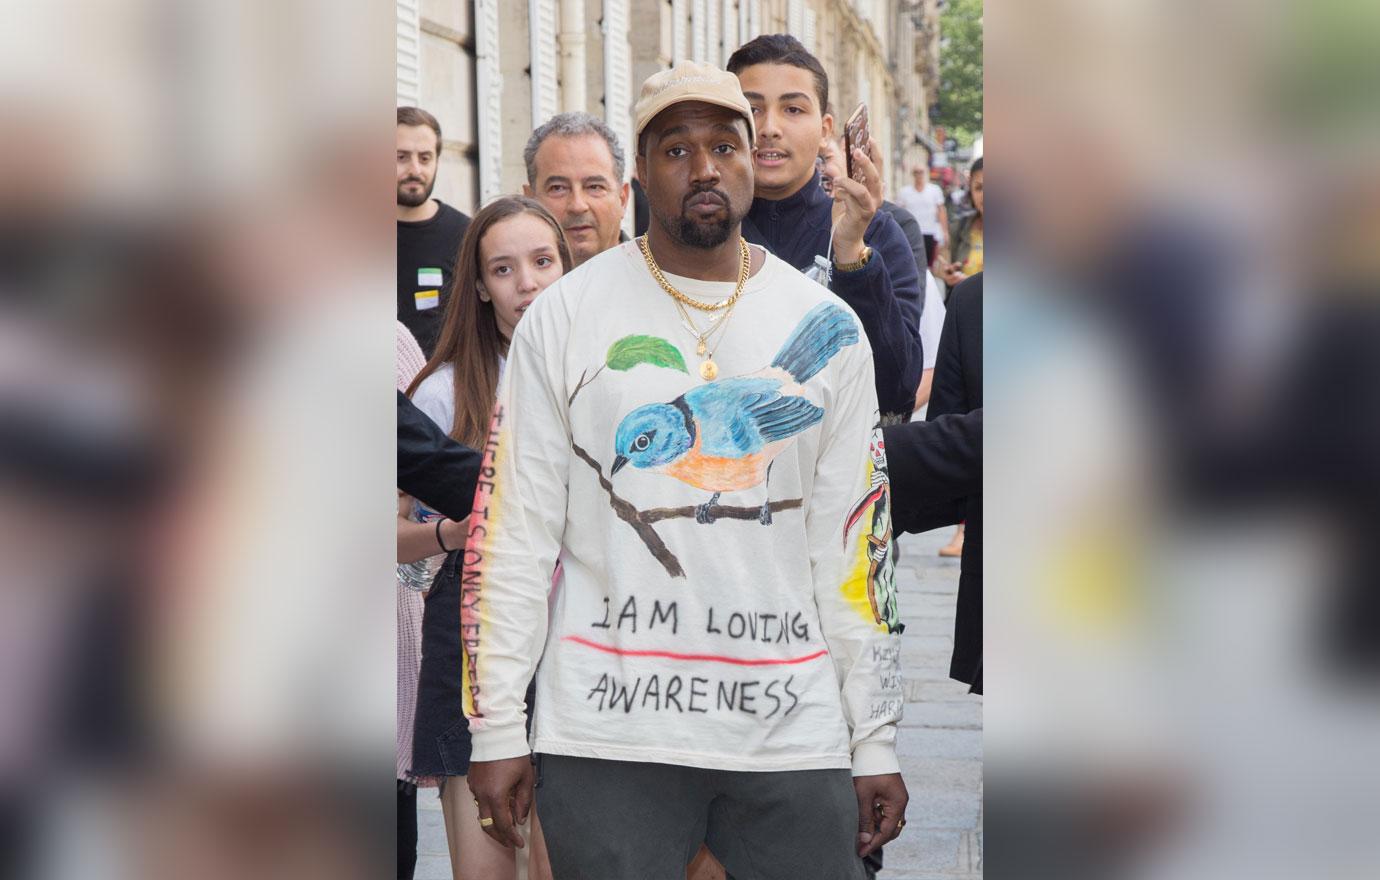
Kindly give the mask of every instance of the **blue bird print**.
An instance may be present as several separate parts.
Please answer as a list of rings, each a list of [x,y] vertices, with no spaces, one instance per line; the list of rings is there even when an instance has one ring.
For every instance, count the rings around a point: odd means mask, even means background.
[[[859,337],[855,320],[835,303],[820,303],[803,318],[768,367],[751,374],[714,381],[686,392],[671,402],[643,405],[625,416],[616,431],[613,475],[626,465],[666,474],[714,495],[695,509],[697,522],[713,522],[710,510],[723,492],[744,490],[767,482],[774,459],[793,442],[795,437],[821,420],[825,412],[802,394],[802,385],[821,371],[844,346],[856,344]],[[771,522],[770,497],[763,503],[759,519],[764,525]]]

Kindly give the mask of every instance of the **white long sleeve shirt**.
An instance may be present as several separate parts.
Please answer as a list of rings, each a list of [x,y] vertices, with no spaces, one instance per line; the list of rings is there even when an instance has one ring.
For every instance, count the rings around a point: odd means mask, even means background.
[[[654,282],[634,241],[597,256],[551,286],[529,307],[512,340],[475,503],[462,576],[465,700],[476,762],[515,757],[529,752],[751,771],[851,768],[855,776],[899,772],[893,744],[902,700],[889,504],[870,349],[854,315],[840,299],[770,254],[709,348],[719,371],[712,383],[700,377],[701,356],[672,299]],[[726,298],[735,286],[670,276],[678,290],[705,301]],[[531,743],[525,731],[524,693],[535,668],[538,692]],[[559,558],[563,575],[551,582]]]

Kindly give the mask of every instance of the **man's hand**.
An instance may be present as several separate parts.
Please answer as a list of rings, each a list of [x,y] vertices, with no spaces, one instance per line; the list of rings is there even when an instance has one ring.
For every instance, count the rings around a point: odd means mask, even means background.
[[[482,828],[488,835],[504,846],[522,848],[525,844],[516,826],[526,820],[533,803],[534,773],[530,755],[497,761],[471,762],[468,774],[468,785],[477,803],[479,819],[493,818],[493,823]]]
[[[897,837],[904,822],[905,809],[908,803],[908,794],[900,773],[883,775],[857,777],[853,779],[859,810],[858,854],[860,858],[865,857]]]
[[[835,225],[834,238],[835,261],[844,264],[856,262],[861,259],[864,243],[863,239],[866,231],[880,205],[881,176],[872,160],[860,148],[853,151],[853,166],[862,173],[865,182],[861,183],[844,174],[834,179],[834,193],[833,220]]]

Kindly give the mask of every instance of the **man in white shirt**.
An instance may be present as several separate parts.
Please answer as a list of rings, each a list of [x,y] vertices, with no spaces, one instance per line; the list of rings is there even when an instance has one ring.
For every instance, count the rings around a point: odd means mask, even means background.
[[[913,184],[899,189],[895,200],[914,215],[920,225],[922,234],[938,245],[943,245],[947,237],[947,212],[944,195],[940,187],[928,179],[928,168],[918,165],[913,168]],[[927,249],[930,253],[930,262],[933,262],[933,247],[928,247],[927,241]]]
[[[598,254],[551,286],[535,301],[514,333],[474,506],[462,585],[465,705],[473,746],[469,780],[484,830],[506,846],[522,846],[516,827],[533,807],[534,787],[555,880],[679,878],[703,842],[733,876],[788,880],[805,877],[862,880],[867,856],[901,832],[907,798],[894,748],[903,699],[889,495],[869,343],[852,311],[829,291],[741,236],[741,223],[753,200],[753,115],[734,75],[689,61],[649,78],[635,107],[639,178],[646,186],[651,218],[648,235]],[[529,745],[523,696],[536,668],[536,713]]]

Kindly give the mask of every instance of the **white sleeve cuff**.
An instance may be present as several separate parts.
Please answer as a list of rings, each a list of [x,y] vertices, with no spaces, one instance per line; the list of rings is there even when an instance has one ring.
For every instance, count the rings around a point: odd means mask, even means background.
[[[893,743],[873,742],[859,743],[853,750],[852,759],[852,776],[857,777],[900,773],[900,767]]]
[[[471,761],[493,761],[525,756],[531,754],[524,723],[520,723],[515,726],[507,726],[499,728],[476,728],[472,725],[470,729],[472,746]]]

